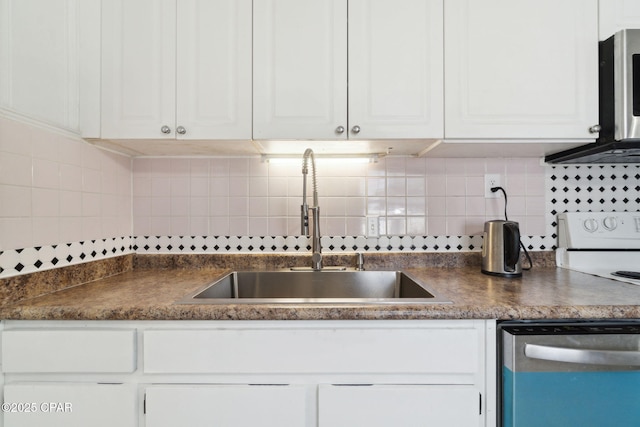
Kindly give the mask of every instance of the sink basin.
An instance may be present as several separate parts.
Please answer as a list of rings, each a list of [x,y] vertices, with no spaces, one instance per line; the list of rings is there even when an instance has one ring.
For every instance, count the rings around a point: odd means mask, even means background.
[[[242,271],[233,272],[187,296],[178,304],[258,304],[281,303],[398,303],[446,303],[405,273],[396,271]]]

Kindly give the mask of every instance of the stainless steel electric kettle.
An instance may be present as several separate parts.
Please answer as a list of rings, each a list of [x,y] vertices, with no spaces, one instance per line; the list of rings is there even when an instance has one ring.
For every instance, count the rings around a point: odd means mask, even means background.
[[[482,251],[482,273],[505,277],[518,277],[522,276],[522,268],[520,258],[520,237],[519,224],[513,221],[495,220],[485,222],[484,227],[484,237]]]

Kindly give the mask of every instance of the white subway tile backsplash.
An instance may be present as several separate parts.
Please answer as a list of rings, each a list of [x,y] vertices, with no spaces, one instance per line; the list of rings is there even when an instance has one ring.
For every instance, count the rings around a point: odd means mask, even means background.
[[[388,197],[397,197],[406,195],[406,179],[403,175],[403,177],[391,177],[387,178],[387,193],[386,193]]]
[[[385,216],[387,212],[386,205],[386,201],[384,197],[367,197],[367,215],[372,216],[372,215],[381,216]]]
[[[347,197],[346,200],[345,214],[347,218],[353,218],[351,217],[361,218],[366,216],[366,206],[364,197]]]
[[[406,160],[404,157],[394,157],[386,159],[385,158],[387,176],[391,177],[394,176],[402,176],[402,177],[406,176],[406,166],[405,168]]]
[[[222,252],[308,251],[309,239],[300,235],[300,209],[302,190],[301,161],[288,164],[265,163],[258,158],[131,158],[103,151],[77,139],[57,135],[0,117],[0,198],[12,203],[0,203],[0,277],[78,261],[78,255],[69,254],[74,261],[33,259],[32,248],[52,247],[58,255],[83,242],[95,242],[96,253],[85,260],[136,250],[140,252]],[[325,251],[372,250],[478,250],[482,243],[481,235],[484,221],[504,217],[504,198],[484,199],[484,173],[500,173],[503,177],[503,186],[509,195],[508,216],[520,222],[524,242],[532,249],[551,249],[555,243],[555,214],[573,210],[640,210],[640,165],[575,166],[543,166],[538,159],[451,159],[389,157],[370,164],[348,165],[318,161],[317,170]],[[367,215],[379,216],[380,238],[365,238]],[[129,236],[138,236],[132,243]],[[309,203],[311,182],[309,174]]]
[[[459,236],[466,235],[467,231],[466,226],[466,217],[462,216],[448,216],[446,223],[446,236]]]
[[[445,202],[446,206],[446,212],[447,216],[466,216],[466,198],[459,196],[455,196],[453,197],[447,197]]]
[[[448,197],[451,196],[466,196],[466,176],[461,176],[453,175],[451,176],[447,176],[446,181],[445,193]]]
[[[413,236],[422,236],[426,234],[426,221],[424,216],[419,217],[407,217],[407,223],[406,225],[407,229],[406,231],[408,235]]]
[[[447,222],[445,216],[436,216],[430,215],[427,220],[427,235],[432,236],[443,236],[447,235],[447,226],[446,228]]]
[[[56,217],[60,216],[60,194],[59,190],[55,189],[33,188],[31,193],[32,197],[32,213],[33,217]]]
[[[396,236],[401,236],[407,234],[406,223],[406,217],[397,218],[393,217],[388,217],[386,222],[387,224],[387,232],[385,233]]]
[[[346,236],[362,236],[366,235],[366,230],[367,228],[366,223],[366,219],[361,216],[354,217],[346,217]]]
[[[208,222],[209,220],[207,216],[193,216],[193,214],[190,218],[189,229],[188,235],[193,236],[205,236],[208,232]]]
[[[209,166],[210,176],[215,177],[228,177],[230,172],[229,159],[221,159],[217,158],[212,160],[211,158]]]
[[[32,182],[32,170],[31,157],[19,154],[7,153],[3,153],[0,157],[0,183],[19,186],[31,186]]]
[[[446,196],[447,194],[446,190],[447,178],[445,175],[427,175],[426,179],[427,187],[427,196]]]
[[[59,219],[56,217],[33,217],[32,220],[33,234],[39,241],[41,246],[47,246],[54,245],[60,242],[59,225]]]
[[[426,215],[426,207],[425,205],[426,201],[426,197],[406,197],[406,211],[407,215],[415,215],[425,217]]]
[[[2,251],[11,251],[17,249],[27,248],[33,246],[34,241],[33,236],[32,221],[30,217],[4,217],[0,216],[0,246],[0,256],[2,255]],[[0,276],[2,273],[2,268],[13,268],[13,265],[5,264],[6,265],[0,264]],[[0,192],[0,200],[3,196]]]
[[[83,174],[81,166],[70,164],[60,164],[60,184],[59,188],[63,190],[82,191],[83,180],[82,179]]]
[[[32,210],[32,191],[31,187],[8,185],[0,184],[0,200],[4,201],[0,205],[0,217],[30,217]]]
[[[177,176],[172,176],[170,183],[170,194],[172,198],[190,197],[190,176],[179,175]]]
[[[374,178],[367,178],[367,196],[372,197],[384,197],[386,194],[386,180],[383,178],[376,177]]]
[[[468,217],[485,217],[485,201],[484,196],[470,196],[466,197],[466,201],[465,214]]]
[[[406,205],[406,197],[386,197],[386,216],[406,216],[407,212]],[[388,231],[386,231],[390,234],[398,234]]]
[[[426,183],[424,175],[422,176],[414,177],[408,176],[406,179],[406,196],[423,197],[423,199],[426,195]]]
[[[115,235],[131,237],[132,233],[132,196],[131,191],[132,171],[130,158],[101,150],[79,139],[54,133],[38,127],[5,117],[0,117],[0,256],[9,251],[24,252],[31,248],[43,248],[39,253],[46,259],[48,247],[70,244],[75,241],[110,238]],[[42,259],[30,266],[31,259],[24,259],[22,264],[9,266],[0,263],[0,276],[18,274],[61,264],[56,261]],[[125,251],[130,251],[130,243],[127,242]]]
[[[82,188],[83,192],[99,193],[103,192],[102,181],[102,174],[100,170],[97,170],[85,168],[82,175]]]
[[[41,188],[59,188],[59,162],[41,158],[33,158],[32,160],[33,186]]]
[[[268,213],[269,217],[287,217],[287,197],[280,197],[274,196],[266,198],[265,199],[268,205]],[[273,234],[272,232],[268,234]]]
[[[171,197],[171,179],[169,175],[162,175],[160,176],[153,176],[151,180],[151,196],[155,198],[156,197]]]

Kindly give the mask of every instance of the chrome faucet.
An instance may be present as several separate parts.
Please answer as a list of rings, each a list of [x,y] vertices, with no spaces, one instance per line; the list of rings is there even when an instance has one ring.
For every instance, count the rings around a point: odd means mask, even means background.
[[[302,168],[303,180],[303,203],[301,206],[301,234],[309,237],[309,210],[312,210],[313,220],[312,249],[312,263],[311,267],[314,271],[318,271],[322,270],[322,251],[320,233],[320,211],[318,199],[315,160],[313,150],[308,148],[304,151]],[[313,204],[310,208],[307,203],[307,185],[308,163],[309,158],[311,159],[313,195]]]

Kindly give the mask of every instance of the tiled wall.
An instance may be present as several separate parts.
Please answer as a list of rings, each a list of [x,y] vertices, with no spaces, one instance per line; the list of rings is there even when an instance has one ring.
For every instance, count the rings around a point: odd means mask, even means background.
[[[504,199],[484,199],[484,173],[497,173],[503,176],[503,184],[509,195],[508,210],[511,218],[520,222],[524,235],[544,235],[548,233],[545,217],[545,169],[537,159],[433,159],[400,157],[381,159],[375,164],[346,164],[335,161],[317,162],[318,187],[322,234],[332,236],[362,236],[366,234],[366,216],[379,217],[379,227],[381,235],[444,236],[476,235],[481,233],[485,220],[503,218]],[[284,164],[264,163],[258,158],[189,159],[185,158],[134,158],[134,234],[138,236],[288,236],[300,234],[300,207],[302,200],[302,160]]]
[[[308,252],[309,239],[299,236],[302,190],[301,159],[289,164],[262,163],[258,158],[130,158],[100,150],[74,137],[24,124],[0,115],[0,278],[127,253]],[[555,245],[555,214],[566,211],[611,210],[640,211],[640,165],[576,166],[543,166],[538,159],[469,159],[387,158],[370,164],[317,163],[317,171],[322,221],[323,247],[326,252],[361,251],[455,251],[478,250],[482,243],[481,233],[484,221],[503,217],[504,199],[484,199],[484,173],[501,173],[508,197],[508,218],[520,222],[524,244],[533,250],[549,250]],[[367,216],[378,216],[381,238],[365,238]]]
[[[101,257],[130,252],[132,230],[131,225],[131,158],[98,149],[75,137],[34,126],[0,115],[0,276],[10,266],[13,273],[26,272]]]

